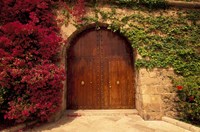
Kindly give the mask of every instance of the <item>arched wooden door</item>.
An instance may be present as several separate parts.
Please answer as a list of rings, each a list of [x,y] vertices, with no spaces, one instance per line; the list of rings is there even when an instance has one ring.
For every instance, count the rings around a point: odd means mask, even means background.
[[[133,53],[132,49],[126,40],[122,37],[106,29],[102,28],[100,30],[90,29],[83,32],[77,36],[72,43],[68,51],[67,62],[67,109],[110,109],[135,108],[135,99],[134,76],[134,68]]]

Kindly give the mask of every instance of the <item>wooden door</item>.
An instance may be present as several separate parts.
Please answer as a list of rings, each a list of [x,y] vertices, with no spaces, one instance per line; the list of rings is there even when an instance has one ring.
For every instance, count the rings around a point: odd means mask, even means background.
[[[133,60],[132,49],[126,40],[122,37],[106,29],[97,30],[93,29],[90,29],[80,34],[73,42],[71,46],[68,51],[67,62],[67,109],[105,109],[128,108],[135,108],[135,100],[134,77],[134,64]]]

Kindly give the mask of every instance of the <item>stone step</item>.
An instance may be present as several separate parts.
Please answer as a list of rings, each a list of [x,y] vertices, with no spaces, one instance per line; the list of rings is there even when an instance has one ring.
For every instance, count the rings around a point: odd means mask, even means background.
[[[70,117],[77,116],[125,116],[134,115],[138,115],[138,111],[135,109],[113,109],[109,110],[67,110],[66,113],[67,116],[72,116]]]
[[[133,128],[137,130],[135,131],[144,132],[155,132],[156,130],[152,128],[148,127],[144,125],[138,124],[136,124],[132,127],[135,127]],[[160,130],[159,130],[159,132],[165,132]]]

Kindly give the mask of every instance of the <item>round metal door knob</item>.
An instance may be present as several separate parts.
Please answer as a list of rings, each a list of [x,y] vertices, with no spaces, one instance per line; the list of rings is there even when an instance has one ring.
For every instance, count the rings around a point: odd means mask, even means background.
[[[81,81],[81,85],[84,85],[85,84],[84,81]]]
[[[116,82],[118,86],[120,83],[118,80],[117,82]]]

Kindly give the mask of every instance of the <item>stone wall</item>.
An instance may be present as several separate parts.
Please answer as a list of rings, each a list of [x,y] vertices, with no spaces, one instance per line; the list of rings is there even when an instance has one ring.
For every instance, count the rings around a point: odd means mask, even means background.
[[[143,69],[138,70],[137,77],[137,81],[136,100],[136,107],[139,113],[144,119],[149,120],[157,119],[161,119],[161,117],[165,115],[166,116],[174,117],[176,114],[175,103],[176,95],[172,85],[171,80],[168,76],[174,76],[174,74],[173,69],[157,69],[157,68],[150,71]]]
[[[175,76],[173,69],[169,68],[170,69],[156,69],[150,70],[150,71],[143,68],[144,69],[137,69],[136,78],[136,108],[141,116],[146,120],[157,120],[161,119],[162,116],[167,116],[172,117],[176,116],[175,102],[176,98],[175,90],[173,87],[170,79],[169,76]],[[63,38],[68,40],[68,44],[67,42],[63,47],[62,56],[63,60],[62,64],[66,64],[66,55],[67,49],[70,45],[70,40],[80,32],[80,29],[76,29],[74,25],[69,22],[67,25],[61,25],[61,34]],[[63,96],[62,112],[61,113],[66,110],[66,96],[67,94],[66,81],[65,81]],[[117,9],[117,12],[119,12],[119,17],[124,15],[122,14],[124,13],[129,14],[134,13],[138,13],[137,11],[131,10],[127,10]],[[176,11],[174,10],[170,10],[165,12],[166,15],[172,14]],[[102,11],[103,10],[109,11],[111,9],[108,7],[102,7]],[[92,15],[92,13],[90,9],[88,9],[88,15]],[[105,22],[101,22],[107,24],[111,22],[107,21]],[[156,15],[155,11],[150,15]],[[144,15],[148,15],[145,11]],[[67,65],[66,67],[66,72],[67,70]],[[138,56],[140,55],[135,55]]]

